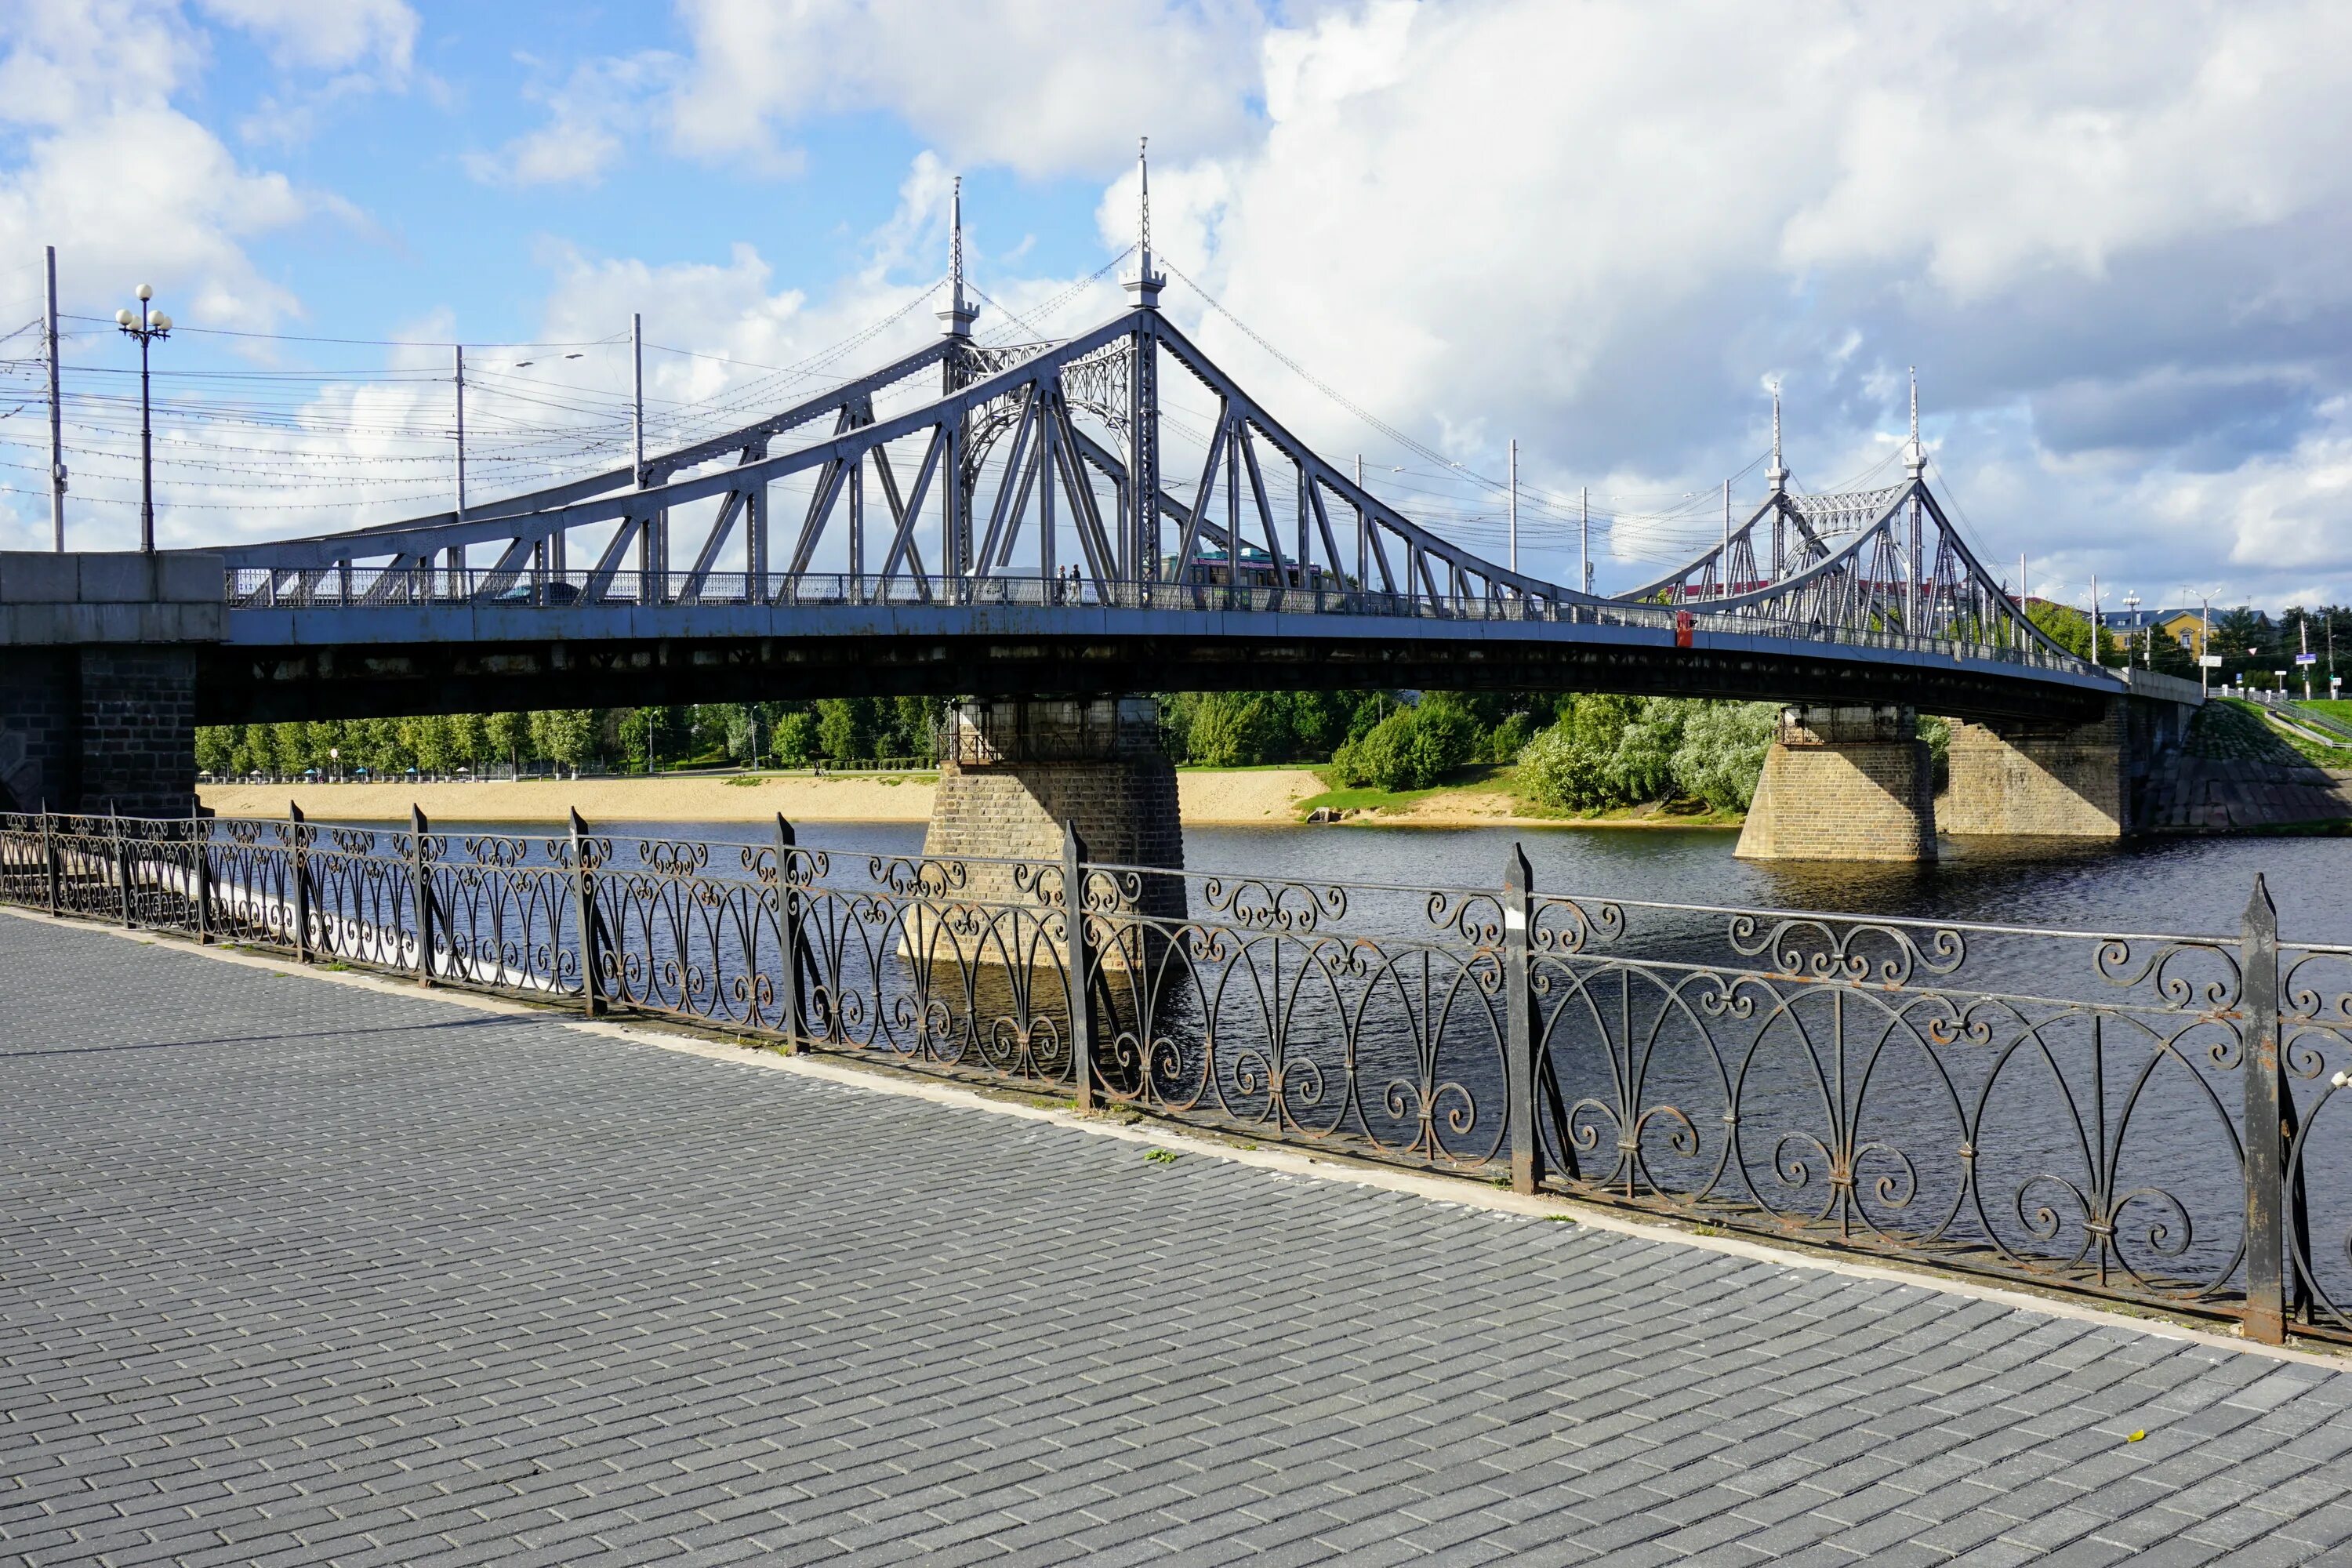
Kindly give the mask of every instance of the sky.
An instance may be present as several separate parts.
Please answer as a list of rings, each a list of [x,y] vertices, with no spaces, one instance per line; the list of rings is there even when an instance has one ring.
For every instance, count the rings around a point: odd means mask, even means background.
[[[1760,497],[1776,384],[1796,483],[1826,491],[1892,478],[1915,366],[1931,479],[1989,563],[2052,597],[2279,605],[2352,601],[2352,7],[2323,4],[1860,5],[1567,0],[829,0],[466,5],[375,0],[20,0],[0,8],[0,549],[48,546],[41,247],[58,249],[70,545],[121,549],[136,540],[137,347],[110,322],[143,280],[176,330],[156,346],[158,536],[169,547],[321,531],[446,508],[452,481],[453,343],[466,345],[470,492],[478,497],[609,459],[627,442],[629,315],[643,314],[649,446],[711,431],[923,340],[945,267],[947,194],[959,174],[983,339],[1070,335],[1118,310],[1118,257],[1135,237],[1137,137],[1150,136],[1155,249],[1173,271],[1168,313],[1327,457],[1365,456],[1373,489],[1453,538],[1499,550],[1507,443],[1517,440],[1528,568],[1572,582],[1579,500],[1591,498],[1601,589],[1631,587],[1717,531],[1726,480],[1744,512]]]

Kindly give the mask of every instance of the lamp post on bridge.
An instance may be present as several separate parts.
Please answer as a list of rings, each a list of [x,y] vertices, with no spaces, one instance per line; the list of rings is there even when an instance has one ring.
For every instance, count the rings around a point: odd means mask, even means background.
[[[173,323],[167,314],[147,309],[154,295],[151,285],[141,283],[134,291],[141,305],[136,312],[128,308],[118,310],[116,319],[121,331],[139,341],[141,352],[141,468],[142,488],[141,520],[141,552],[152,554],[155,549],[152,483],[152,432],[149,356],[151,343],[167,339]]]
[[[2128,650],[2131,632],[2137,628],[2137,611],[2141,600],[2134,589],[2126,593],[2124,599],[2127,613],[2126,626],[2126,668],[2129,662]]]

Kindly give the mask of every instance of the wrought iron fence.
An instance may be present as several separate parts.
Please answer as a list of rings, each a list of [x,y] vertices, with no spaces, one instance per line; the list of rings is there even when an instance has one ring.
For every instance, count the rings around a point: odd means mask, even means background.
[[[0,901],[529,996],[586,1012],[635,1011],[803,1048],[861,1054],[1272,1141],[1554,1191],[1683,1220],[2241,1321],[2252,1335],[2352,1335],[2352,946],[2284,945],[2260,882],[2234,936],[2084,932],[1539,895],[1522,856],[1488,889],[1300,882],[1089,861],[1073,835],[1058,861],[948,859],[803,847],[780,818],[772,842],[751,846],[597,835],[448,835],[415,814],[405,830],[331,827],[302,821],[0,816]]]

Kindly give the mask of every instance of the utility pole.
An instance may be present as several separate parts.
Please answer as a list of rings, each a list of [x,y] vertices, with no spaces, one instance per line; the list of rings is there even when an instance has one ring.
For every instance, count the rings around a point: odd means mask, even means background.
[[[58,347],[57,270],[55,246],[47,246],[46,250],[46,345],[50,444],[50,489],[54,551],[63,552],[65,549],[65,495],[68,473],[63,461]]]
[[[1589,595],[1592,592],[1593,570],[1590,556],[1590,534],[1589,486],[1580,487],[1580,565],[1582,590]]]
[[[1730,480],[1726,479],[1723,488],[1723,541],[1721,552],[1720,596],[1727,599],[1732,592],[1730,581],[1731,561],[1732,511]]]
[[[2141,601],[2136,590],[2127,592],[2124,601],[2127,610],[2126,637],[2126,667],[2128,667],[2128,648],[2132,632],[2137,629],[2137,609]]]
[[[1508,475],[1508,563],[1514,574],[1519,570],[1518,547],[1518,510],[1517,448],[1516,437],[1509,441]]]
[[[462,344],[454,344],[453,349],[454,370],[456,458],[455,474],[455,515],[457,521],[464,522],[466,511],[466,461],[464,412],[464,363]]]
[[[2200,600],[2200,625],[2198,651],[2200,682],[2200,699],[2208,694],[2208,685],[2210,668],[2205,661],[2210,650],[2210,594]]]
[[[2103,666],[2103,644],[2097,578],[2094,573],[2090,579],[2090,615],[2092,636],[2092,662],[2095,665]]]
[[[644,486],[644,408],[641,313],[632,312],[631,341],[633,369],[633,483],[641,489]]]
[[[2305,655],[2308,656],[2308,630],[2307,615],[2297,617],[2300,637],[2300,651]],[[2308,703],[2311,700],[2311,689],[2310,663],[2298,660],[2304,675],[2305,701]]]

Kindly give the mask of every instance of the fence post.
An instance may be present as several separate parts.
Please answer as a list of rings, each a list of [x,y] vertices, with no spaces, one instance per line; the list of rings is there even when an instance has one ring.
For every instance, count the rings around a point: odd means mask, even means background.
[[[214,941],[210,919],[211,884],[209,870],[209,830],[205,818],[192,815],[190,821],[190,842],[193,849],[192,885],[195,934],[200,945],[210,945]]]
[[[587,827],[575,808],[570,812],[570,837],[573,871],[573,889],[581,966],[583,1009],[589,1018],[596,1017],[599,1008],[599,965],[601,961],[597,936],[598,925]]]
[[[122,924],[129,929],[136,929],[131,887],[129,847],[123,834],[118,807],[110,802],[110,822],[116,874],[119,880]]]
[[[2244,1074],[2244,1165],[2246,1205],[2247,1293],[2243,1332],[2256,1342],[2277,1344],[2284,1342],[2284,1216],[2285,1141],[2283,1110],[2278,1007],[2279,964],[2276,913],[2259,872],[2243,918],[2242,954],[2242,1058]]]
[[[1535,1058],[1535,1009],[1529,956],[1532,870],[1522,846],[1516,843],[1507,862],[1502,900],[1506,996],[1507,1131],[1513,1192],[1523,1194],[1533,1194],[1542,1173],[1536,1108],[1538,1074]]]
[[[791,884],[790,870],[797,834],[780,812],[775,816],[774,844],[781,976],[780,1006],[786,1039],[787,1055],[800,1052],[803,1036],[803,999],[801,987],[802,938],[797,895]]]
[[[52,824],[52,818],[44,803],[41,814],[43,858],[46,870],[47,911],[52,916],[58,915],[60,907],[60,868]]]
[[[426,839],[429,830],[427,820],[421,808],[412,804],[411,873],[417,929],[417,975],[421,984],[430,986],[433,982],[433,897],[430,868],[426,852]]]
[[[1093,952],[1085,930],[1084,887],[1086,847],[1074,824],[1066,820],[1062,863],[1066,933],[1065,951],[1070,1037],[1077,1110],[1087,1110],[1094,1109],[1092,990]]]
[[[310,958],[310,900],[307,862],[305,817],[298,803],[289,802],[290,846],[289,855],[292,872],[295,947],[298,962],[307,963]]]

